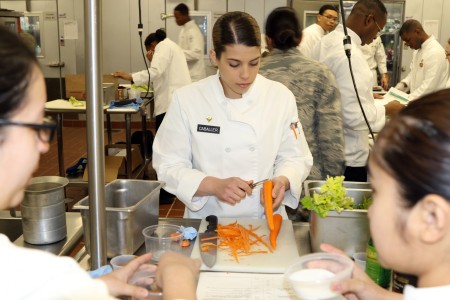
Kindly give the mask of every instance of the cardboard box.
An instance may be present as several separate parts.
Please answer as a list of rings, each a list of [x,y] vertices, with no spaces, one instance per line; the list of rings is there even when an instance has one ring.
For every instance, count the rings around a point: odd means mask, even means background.
[[[105,145],[105,182],[111,182],[118,178],[127,178],[126,144],[114,144],[112,145]],[[132,172],[143,163],[143,160],[140,151],[140,145],[132,144],[131,146],[132,158]],[[83,176],[83,181],[88,181],[88,166],[86,166]]]
[[[105,156],[105,182],[107,183],[111,182],[116,179],[119,178],[119,170],[122,169],[125,164],[125,160],[123,157],[113,156]],[[83,176],[83,181],[88,181],[88,166],[86,166]]]
[[[66,99],[72,96],[79,100],[86,100],[85,74],[65,74],[66,95]],[[111,75],[103,75],[103,96],[105,104],[109,104],[115,97],[116,90],[118,89],[118,79]]]
[[[121,175],[126,176],[126,166],[128,162],[126,160],[126,144],[113,144],[111,145],[106,145],[105,148],[105,153],[106,157],[111,156],[117,157],[121,157],[123,158],[125,163],[123,164],[119,170],[119,176]],[[133,171],[143,163],[143,161],[140,150],[140,145],[136,144],[132,144],[131,147],[132,171]]]

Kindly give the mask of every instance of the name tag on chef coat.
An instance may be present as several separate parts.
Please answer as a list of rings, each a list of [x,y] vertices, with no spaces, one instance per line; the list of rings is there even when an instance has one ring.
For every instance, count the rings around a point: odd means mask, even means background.
[[[220,134],[220,127],[218,126],[214,126],[198,124],[197,127],[197,131],[200,132],[211,133],[216,134]]]

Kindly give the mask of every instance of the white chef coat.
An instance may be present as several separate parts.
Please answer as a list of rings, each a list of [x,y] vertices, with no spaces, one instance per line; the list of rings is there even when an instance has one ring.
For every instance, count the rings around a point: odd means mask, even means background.
[[[313,57],[312,54],[314,47],[326,33],[326,32],[321,26],[316,23],[305,28],[302,32],[302,38],[300,43],[298,47],[297,47],[304,56],[311,58]]]
[[[387,73],[387,69],[386,62],[387,59],[384,47],[381,38],[377,37],[371,44],[363,45],[361,47],[362,52],[366,60],[373,75],[373,85],[376,86],[378,85],[377,76],[377,67],[380,74],[384,74]]]
[[[441,89],[445,88],[448,74],[448,64],[445,59],[445,50],[433,36],[430,36],[422,45],[420,49],[414,51],[412,61],[410,65],[410,71],[407,77],[400,81],[407,84],[410,92],[410,99],[413,100],[418,98],[423,95],[437,91]]]
[[[450,285],[434,287],[426,288],[416,288],[410,285],[406,285],[403,294],[403,300],[423,300],[427,299],[438,300],[448,300],[450,297]]]
[[[263,179],[284,175],[289,179],[290,189],[286,191],[285,197],[278,212],[287,217],[284,206],[297,207],[303,181],[307,177],[312,166],[312,158],[300,124],[294,95],[283,85],[258,75],[252,85],[241,99],[229,99],[225,97],[218,73],[176,91],[172,103],[156,136],[153,146],[153,166],[157,172],[158,178],[166,183],[165,189],[179,198],[186,205],[185,218],[203,218],[211,214],[221,217],[232,217],[263,218],[264,210],[260,202],[260,187],[256,187],[252,194],[233,206],[218,200],[215,196],[194,197],[202,180],[207,176],[222,178],[237,177],[256,182]]]
[[[169,106],[174,90],[191,83],[189,72],[185,58],[182,49],[176,44],[168,38],[167,38],[157,44],[149,70],[150,72],[150,78],[153,83],[155,100],[154,111],[155,116],[165,113]],[[137,85],[148,84],[148,74],[147,69],[133,74],[132,73],[133,82]]]
[[[366,166],[369,152],[369,144],[368,137],[369,131],[363,117],[356,95],[353,85],[349,69],[348,60],[344,51],[343,40],[344,34],[342,25],[338,25],[334,31],[324,36],[314,49],[314,58],[328,65],[334,74],[340,90],[342,105],[344,129],[346,165],[352,167],[359,167]],[[383,105],[376,103],[373,97],[372,88],[373,79],[372,74],[361,50],[361,38],[349,28],[347,30],[352,42],[351,57],[352,67],[360,99],[367,118],[371,127],[374,132],[379,132],[385,123],[385,109]]]
[[[47,252],[34,249],[19,247],[11,243],[5,235],[0,234],[0,280],[1,284],[0,293],[0,299],[37,299],[35,300],[49,299],[115,299],[109,295],[106,284],[100,280],[96,280],[91,278],[88,273],[81,268],[76,261],[69,257],[59,257]]]
[[[199,28],[193,19],[183,25],[179,34],[179,39],[178,44],[183,50],[188,66],[191,78],[193,82],[197,81],[206,77],[206,72],[204,60],[204,51],[205,43],[204,38]]]

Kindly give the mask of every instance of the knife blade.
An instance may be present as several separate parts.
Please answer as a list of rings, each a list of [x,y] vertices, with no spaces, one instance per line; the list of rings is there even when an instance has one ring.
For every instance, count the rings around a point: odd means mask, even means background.
[[[217,253],[217,238],[212,238],[217,236],[216,232],[218,221],[217,216],[213,215],[206,216],[206,221],[209,223],[205,232],[199,234],[199,241],[200,253],[202,260],[206,266],[210,268],[213,267],[216,261]]]

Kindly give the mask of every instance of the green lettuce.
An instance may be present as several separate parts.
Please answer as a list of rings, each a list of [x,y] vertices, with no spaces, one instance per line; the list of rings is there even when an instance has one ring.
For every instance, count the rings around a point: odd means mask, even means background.
[[[327,176],[326,182],[321,186],[319,194],[315,192],[312,196],[306,196],[300,200],[304,208],[309,210],[314,211],[321,217],[326,217],[331,209],[340,212],[346,209],[353,209],[355,204],[354,203],[354,199],[346,196],[346,190],[343,185],[344,180],[345,176],[339,176],[331,177]]]

